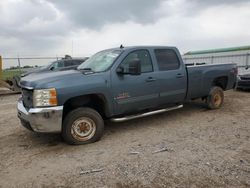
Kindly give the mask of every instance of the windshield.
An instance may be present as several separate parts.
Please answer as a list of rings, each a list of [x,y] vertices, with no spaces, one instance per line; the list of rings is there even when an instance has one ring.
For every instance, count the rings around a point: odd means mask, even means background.
[[[87,69],[92,71],[95,72],[99,72],[106,71],[113,63],[117,57],[121,54],[121,50],[106,50],[97,53],[92,56],[79,66],[78,67],[79,70],[83,69]]]

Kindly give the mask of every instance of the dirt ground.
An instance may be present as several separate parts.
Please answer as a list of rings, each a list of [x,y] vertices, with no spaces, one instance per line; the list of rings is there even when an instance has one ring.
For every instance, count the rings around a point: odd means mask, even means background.
[[[0,96],[0,187],[110,187],[200,187],[250,187],[250,92],[229,91],[225,93],[225,104],[221,109],[212,111],[206,109],[201,101],[196,101],[185,105],[183,109],[117,124],[108,122],[107,121],[104,136],[101,141],[91,144],[79,146],[71,146],[64,143],[59,135],[33,133],[20,126],[16,113],[16,102],[19,95]]]

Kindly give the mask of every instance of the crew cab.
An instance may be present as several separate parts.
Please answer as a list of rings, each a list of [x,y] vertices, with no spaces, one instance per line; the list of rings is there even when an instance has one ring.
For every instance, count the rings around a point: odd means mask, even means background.
[[[237,75],[237,68],[235,64],[222,64],[186,66],[183,61],[177,47],[152,46],[126,47],[122,46],[119,48],[108,49],[97,53],[88,59],[75,70],[59,72],[52,72],[34,75],[29,75],[21,79],[20,84],[22,88],[22,96],[19,100],[17,105],[19,117],[23,126],[35,132],[60,132],[67,143],[72,144],[82,144],[94,142],[100,139],[103,133],[104,127],[104,120],[110,120],[115,122],[119,122],[173,110],[183,107],[184,102],[194,99],[203,98],[209,109],[217,109],[222,106],[224,98],[224,91],[235,87]]]

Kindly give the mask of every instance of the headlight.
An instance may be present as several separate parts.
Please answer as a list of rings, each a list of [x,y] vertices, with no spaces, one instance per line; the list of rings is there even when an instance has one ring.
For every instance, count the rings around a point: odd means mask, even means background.
[[[57,96],[56,89],[54,88],[50,88],[52,89],[44,89],[34,90],[33,95],[33,103],[34,107],[39,107],[52,106],[56,106],[57,104]]]

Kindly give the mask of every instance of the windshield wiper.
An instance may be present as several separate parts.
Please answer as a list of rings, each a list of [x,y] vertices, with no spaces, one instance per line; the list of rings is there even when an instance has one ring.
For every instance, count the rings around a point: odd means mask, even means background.
[[[86,74],[90,74],[95,72],[90,68],[82,68],[77,70],[82,71],[82,73]]]
[[[92,69],[90,68],[84,68],[79,70],[91,70],[92,72]]]
[[[82,68],[78,70],[83,70],[92,71],[92,69],[90,68]]]

